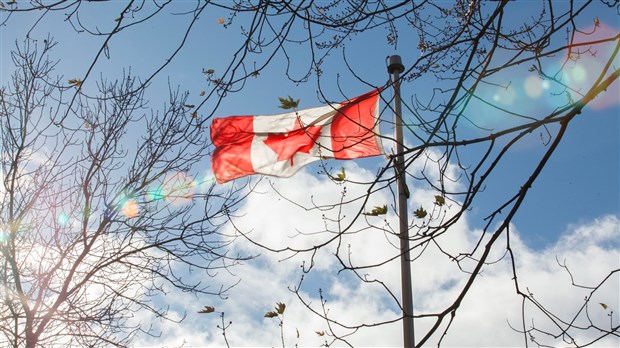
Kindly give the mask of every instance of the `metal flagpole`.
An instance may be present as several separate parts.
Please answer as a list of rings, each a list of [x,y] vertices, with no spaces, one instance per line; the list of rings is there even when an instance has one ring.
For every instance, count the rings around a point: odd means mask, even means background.
[[[407,201],[409,197],[409,192],[407,187],[404,166],[403,128],[402,122],[399,73],[405,71],[399,55],[394,55],[389,57],[388,73],[392,74],[392,81],[395,95],[394,99],[394,103],[396,138],[396,160],[394,164],[396,175],[398,191],[398,206],[401,258],[402,305],[403,309],[403,335],[405,348],[414,347],[413,297],[412,292],[411,266],[410,262]]]

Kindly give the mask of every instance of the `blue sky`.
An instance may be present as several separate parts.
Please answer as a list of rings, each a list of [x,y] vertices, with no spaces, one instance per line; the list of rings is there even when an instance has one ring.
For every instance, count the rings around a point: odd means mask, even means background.
[[[615,96],[615,102],[600,108],[589,106],[572,122],[564,139],[528,195],[514,221],[517,248],[523,256],[523,274],[535,284],[545,278],[566,282],[552,255],[565,255],[588,281],[587,270],[602,265],[605,270],[619,268],[620,164],[620,91],[617,80],[607,93]],[[291,325],[287,327],[287,342],[295,343],[294,326],[324,330],[325,324],[305,310],[286,288],[299,282],[298,264],[309,260],[307,255],[282,261],[285,255],[270,255],[241,240],[234,250],[264,254],[234,271],[243,282],[231,291],[229,300],[220,302],[207,298],[193,299],[184,294],[172,294],[165,300],[172,302],[175,313],[190,312],[189,320],[180,325],[162,324],[162,339],[138,338],[138,344],[146,346],[177,345],[184,339],[194,346],[218,346],[222,344],[220,332],[216,327],[219,319],[196,316],[193,308],[185,308],[187,303],[213,304],[227,312],[227,317],[235,323],[227,334],[239,345],[273,345],[279,342],[277,325],[260,317],[278,300],[289,303]],[[155,109],[166,101],[168,84],[190,92],[189,102],[199,104],[202,100],[199,92],[210,89],[202,69],[213,69],[216,76],[225,70],[242,40],[239,27],[245,19],[238,17],[229,27],[218,23],[219,18],[229,19],[225,11],[214,9],[201,15],[182,50],[152,83],[146,95]],[[195,6],[193,2],[177,2],[147,24],[130,28],[111,39],[109,57],[101,56],[84,88],[88,90],[100,76],[115,78],[130,68],[132,73],[146,78],[173,52],[175,43],[182,38],[188,17],[179,14]],[[271,64],[256,79],[249,79],[241,91],[229,94],[218,104],[207,102],[200,111],[201,117],[279,113],[278,97],[288,95],[301,99],[300,108],[319,106],[322,101],[314,77],[305,83],[293,83],[286,77],[287,69],[282,53],[278,53]],[[546,148],[548,134],[538,131],[528,136],[513,149],[506,161],[493,175],[463,223],[445,241],[446,245],[469,246],[485,223],[484,217],[516,192]],[[285,204],[264,180],[259,185],[261,194],[252,195],[241,208],[247,217],[236,222],[254,233],[256,238],[277,245],[313,242],[288,238],[300,229],[307,232],[321,227],[320,215]],[[304,286],[305,295],[316,305],[318,288],[323,286],[333,305],[332,310],[353,321],[357,318],[387,319],[398,315],[388,300],[376,289],[364,290],[348,278],[338,278],[330,248]],[[406,68],[420,56],[413,31],[401,26],[398,47],[387,45],[383,29],[353,36],[347,40],[345,54],[347,61],[360,76],[374,86],[382,86],[388,79],[385,60],[391,54],[401,55]],[[519,299],[505,295],[511,291],[505,264],[488,270],[489,278],[481,280],[463,311],[464,323],[455,324],[455,335],[447,339],[448,345],[476,345],[481,343],[471,338],[460,342],[458,333],[474,329],[471,323],[486,317],[479,336],[492,335],[500,327],[505,330],[510,311],[494,311],[506,297],[512,301],[505,306],[512,308]],[[521,113],[540,116],[567,101],[558,86],[541,87],[532,83],[526,66],[514,68],[494,82],[511,86],[505,89],[490,85],[479,88],[479,96]],[[46,16],[30,36],[42,41],[49,31],[59,43],[52,58],[60,60],[55,72],[67,79],[83,76],[105,38],[75,32],[58,14]],[[430,310],[442,303],[462,280],[450,266],[435,265],[432,251],[429,258],[414,265],[414,289],[420,310]],[[342,188],[316,173],[320,168],[313,164],[294,178],[269,180],[288,197],[308,204],[311,196],[331,202],[338,201]],[[367,92],[372,88],[345,69],[342,49],[336,49],[328,55],[321,78],[321,92],[330,101],[338,101]],[[0,79],[4,85],[13,68],[8,52],[38,18],[34,12],[10,18],[0,30]],[[122,2],[87,4],[80,11],[81,19],[93,29],[113,27]],[[445,84],[430,75],[402,84],[403,101],[411,105],[413,95],[428,101],[433,89]],[[464,115],[485,128],[498,130],[516,120],[500,118],[490,108],[474,104],[467,108]],[[336,171],[344,164],[350,176],[368,180],[386,161],[383,157],[343,163],[327,162]],[[371,345],[398,344],[399,325],[360,332],[354,342]],[[600,11],[582,14],[578,27],[590,28],[596,19],[616,34],[620,27],[617,12]],[[597,65],[583,62],[585,67],[567,65],[565,79],[571,86],[587,85]],[[309,51],[300,45],[289,48],[292,78],[304,77]],[[414,197],[410,203],[412,209],[432,193],[426,188],[411,182]],[[458,132],[464,137],[486,135],[489,131],[469,126],[465,121]],[[321,342],[310,332],[303,332],[300,345],[317,345]],[[390,264],[386,282],[397,287],[397,264]],[[363,254],[375,246],[361,238],[351,241]],[[497,299],[498,303],[481,309],[474,302],[482,297]],[[520,341],[520,336],[508,333],[498,344],[507,346]],[[381,192],[370,201],[379,204],[390,200],[389,192]],[[484,147],[470,146],[462,156],[477,156]],[[568,286],[556,302],[571,301],[572,289]],[[524,14],[534,8],[534,2],[521,2],[520,11]],[[385,341],[377,338],[377,332],[393,334],[395,340]],[[349,194],[363,194],[363,187],[348,186]],[[495,296],[481,290],[498,283]],[[266,59],[264,54],[249,57],[259,65]],[[551,292],[543,282],[537,289],[544,296]],[[209,162],[195,172],[209,175]],[[618,293],[618,285],[604,290],[606,295]],[[233,283],[239,278],[223,275],[222,281]],[[606,300],[615,303],[614,314],[619,312],[617,298]],[[603,48],[600,53],[593,61],[605,59]],[[266,331],[260,340],[251,333]],[[549,65],[564,58],[559,55],[549,61]],[[405,110],[405,120],[413,120],[412,115]],[[394,252],[387,247],[378,256]],[[386,126],[382,130],[389,135],[393,130]],[[407,140],[411,146],[416,141],[411,135]],[[388,110],[382,117],[392,120]],[[388,89],[385,99],[392,98]],[[293,35],[303,36],[299,29]]]

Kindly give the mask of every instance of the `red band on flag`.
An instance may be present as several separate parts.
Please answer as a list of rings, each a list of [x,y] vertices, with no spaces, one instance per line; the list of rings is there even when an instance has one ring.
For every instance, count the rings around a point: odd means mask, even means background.
[[[254,137],[253,126],[253,116],[233,116],[231,117],[214,119],[211,126],[211,137],[215,150],[212,157],[212,168],[217,181],[221,183],[250,174],[254,172],[252,164],[251,153],[251,144]]]
[[[352,99],[344,103],[339,110],[339,114],[334,118],[331,128],[332,146],[333,158],[338,159],[350,159],[380,155],[383,151],[379,136],[378,117],[378,101],[379,91],[374,91]]]

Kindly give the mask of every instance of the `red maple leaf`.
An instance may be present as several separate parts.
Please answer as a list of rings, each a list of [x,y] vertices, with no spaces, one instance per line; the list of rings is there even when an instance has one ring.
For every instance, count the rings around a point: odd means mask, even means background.
[[[298,117],[293,128],[293,129],[283,133],[269,133],[264,143],[276,153],[278,154],[277,161],[290,160],[291,166],[293,165],[293,156],[299,152],[309,153],[320,135],[322,126],[302,126]]]

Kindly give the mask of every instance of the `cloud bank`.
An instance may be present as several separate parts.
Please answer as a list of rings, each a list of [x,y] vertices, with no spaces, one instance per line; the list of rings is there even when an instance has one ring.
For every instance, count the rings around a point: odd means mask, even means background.
[[[249,238],[239,237],[234,244],[235,252],[257,254],[257,258],[218,276],[217,281],[242,281],[230,291],[228,299],[197,298],[171,292],[166,300],[179,317],[186,313],[188,318],[180,324],[161,322],[153,324],[163,332],[160,338],[139,337],[135,346],[178,347],[212,347],[231,346],[319,346],[323,345],[367,347],[402,346],[402,325],[399,320],[400,275],[397,238],[392,232],[398,225],[391,208],[393,198],[388,190],[372,193],[367,203],[353,198],[364,196],[366,187],[362,185],[338,185],[325,177],[317,178],[305,170],[286,180],[262,180],[237,213],[234,220],[236,228]],[[459,307],[446,335],[442,337],[447,320],[426,345],[437,345],[439,339],[444,347],[509,347],[541,344],[569,346],[593,341],[595,347],[614,347],[620,344],[618,336],[596,340],[607,330],[618,325],[620,282],[620,221],[618,216],[608,215],[576,225],[570,225],[556,243],[541,250],[522,243],[518,226],[511,226],[509,238],[515,260],[517,280],[521,290],[531,294],[537,303],[523,302],[516,290],[512,267],[504,240],[497,242],[488,263]],[[488,239],[481,230],[471,227],[466,216],[446,233],[422,250],[414,250],[413,274],[414,310],[416,315],[440,312],[453,302],[467,280],[469,264],[465,261],[460,266],[445,254],[471,249],[479,238]],[[369,217],[347,227],[357,213],[388,202],[391,210],[385,218]],[[375,174],[348,162],[345,166],[349,181],[368,181]],[[414,187],[410,209],[430,200],[433,192]],[[278,318],[264,318],[264,313],[273,310],[278,301],[286,304],[282,327]],[[434,317],[415,319],[416,340],[425,334]],[[357,275],[343,269],[343,265],[376,266],[358,270]],[[326,314],[338,323],[328,323],[306,307],[303,302],[319,314]],[[216,311],[209,314],[196,313],[206,305],[214,306]],[[279,252],[268,252],[254,243],[259,243]],[[333,339],[332,332],[343,336],[346,342]],[[333,207],[329,204],[350,201],[346,206]],[[571,323],[579,328],[562,332]],[[337,230],[347,230],[345,235],[338,235]],[[357,330],[346,328],[365,325]]]

